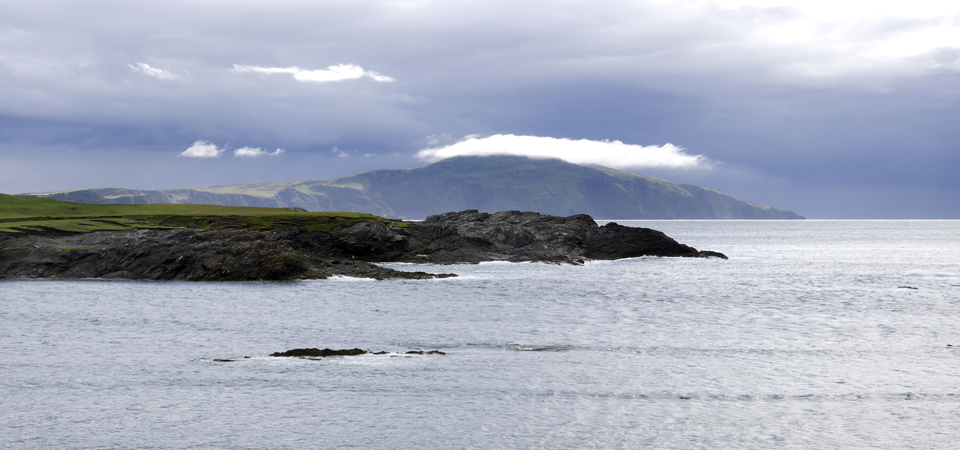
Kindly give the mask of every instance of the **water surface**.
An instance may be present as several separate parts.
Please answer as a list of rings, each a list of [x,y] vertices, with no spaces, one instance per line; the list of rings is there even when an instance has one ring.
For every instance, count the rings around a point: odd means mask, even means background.
[[[619,221],[626,225],[658,228],[685,244],[726,253],[731,259],[642,258],[571,265],[491,263],[478,265],[391,267],[457,273],[459,278],[424,281],[374,281],[347,279],[285,283],[177,283],[96,281],[0,281],[0,448],[572,448],[954,448],[960,419],[960,221]],[[269,353],[301,347],[362,348],[392,353],[311,360],[268,357]],[[441,349],[446,355],[402,355],[415,349]]]

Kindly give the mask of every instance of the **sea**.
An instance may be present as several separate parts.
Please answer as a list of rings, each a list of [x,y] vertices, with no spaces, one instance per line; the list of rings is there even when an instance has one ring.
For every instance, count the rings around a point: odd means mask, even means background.
[[[960,448],[960,221],[801,221],[617,221],[624,225],[654,228],[698,249],[724,252],[730,259],[646,257],[572,265],[537,263],[488,263],[444,266],[387,264],[395,269],[458,273],[456,279],[377,281],[347,278],[311,281],[233,283],[22,280],[0,281],[0,449],[325,449],[592,449],[757,449],[862,448],[935,449]],[[383,354],[307,359],[268,356],[295,348],[363,349]]]

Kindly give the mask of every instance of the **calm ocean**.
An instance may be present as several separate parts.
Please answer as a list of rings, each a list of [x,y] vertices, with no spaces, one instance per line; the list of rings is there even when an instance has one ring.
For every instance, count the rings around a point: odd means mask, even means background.
[[[459,278],[427,281],[373,281],[350,279],[284,283],[178,283],[86,281],[0,281],[0,448],[250,448],[438,448],[957,448],[960,441],[960,221],[619,221],[625,225],[652,227],[696,248],[724,252],[730,259],[643,258],[589,263],[583,266],[497,263],[449,266],[389,265],[397,268],[459,273]],[[392,353],[311,360],[268,357],[269,353],[302,347],[359,348]],[[447,355],[403,355],[407,350],[442,350]]]

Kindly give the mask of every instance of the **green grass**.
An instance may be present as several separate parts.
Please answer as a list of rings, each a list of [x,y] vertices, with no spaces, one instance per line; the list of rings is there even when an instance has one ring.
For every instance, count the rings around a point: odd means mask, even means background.
[[[410,223],[387,219],[369,214],[350,212],[293,212],[283,208],[269,208],[184,204],[111,205],[71,203],[42,198],[20,197],[0,194],[0,233],[40,232],[50,230],[67,232],[122,231],[134,229],[165,228],[233,229],[237,228],[266,230],[286,226],[298,227],[306,230],[332,233],[339,228],[365,221],[385,222],[393,226],[407,227]]]

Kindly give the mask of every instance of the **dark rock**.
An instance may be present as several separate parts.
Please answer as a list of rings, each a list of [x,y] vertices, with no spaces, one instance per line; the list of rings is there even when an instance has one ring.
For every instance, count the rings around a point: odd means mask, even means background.
[[[405,235],[408,251],[393,257],[393,261],[448,263],[474,262],[504,260],[509,261],[533,261],[581,264],[587,259],[614,259],[643,256],[727,257],[719,252],[701,252],[691,247],[678,243],[661,232],[645,228],[628,227],[613,223],[601,227],[589,216],[580,214],[567,217],[544,215],[534,212],[507,211],[490,214],[472,210],[429,216],[420,226],[402,230]]]
[[[646,228],[627,227],[612,222],[589,233],[584,243],[584,253],[586,257],[593,259],[615,259],[628,257],[651,256],[677,256],[696,257],[701,256],[700,252],[691,247],[678,243],[661,232]]]
[[[728,259],[728,257],[722,253],[711,251],[699,251],[697,255],[695,256],[700,257],[715,257],[723,259]]]
[[[350,349],[334,350],[327,348],[323,349],[311,348],[302,348],[300,349],[295,349],[284,352],[278,352],[268,355],[274,357],[319,357],[342,356],[353,356],[365,354],[368,352],[358,348]]]
[[[299,349],[294,349],[284,352],[278,352],[268,355],[274,357],[294,357],[309,358],[339,356],[355,356],[370,353],[374,355],[382,355],[390,353],[386,351],[370,352],[357,348],[352,349],[334,350],[327,348],[323,349],[311,348],[303,348]],[[419,350],[406,351],[405,354],[429,355],[433,354],[442,355],[447,355],[443,352],[438,350],[425,351]],[[234,360],[221,360],[217,359],[216,361],[228,362]]]

